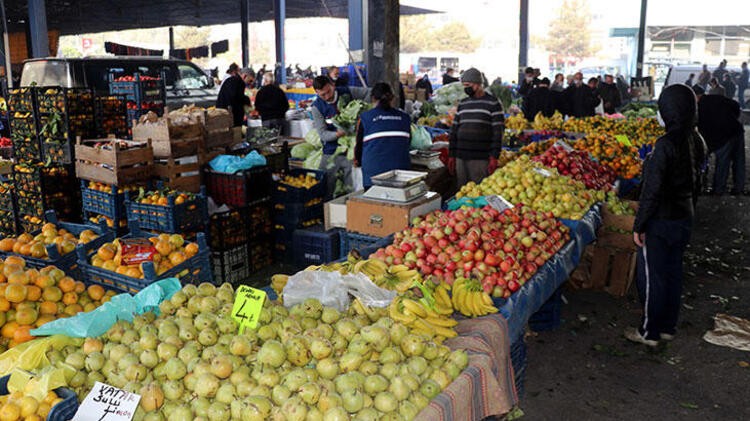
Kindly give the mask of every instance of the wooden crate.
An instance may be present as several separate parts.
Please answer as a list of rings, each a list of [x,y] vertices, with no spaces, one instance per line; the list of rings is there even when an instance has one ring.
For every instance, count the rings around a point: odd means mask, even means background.
[[[199,119],[195,118],[190,118],[188,124],[182,124],[176,125],[172,123],[173,120],[168,117],[159,117],[156,122],[150,123],[139,123],[134,120],[132,132],[134,140],[146,140],[151,139],[152,141],[161,140],[166,140],[168,141],[194,139],[202,136],[203,132],[203,126]]]
[[[636,252],[632,250],[625,250],[612,247],[598,245],[594,247],[590,270],[590,280],[592,288],[604,290],[610,294],[616,296],[624,296],[629,289],[635,277],[636,267]]]
[[[204,122],[203,122],[206,132],[221,131],[230,129],[233,125],[233,117],[231,113],[221,114],[211,114],[206,110],[204,117]]]
[[[141,142],[118,140],[113,138],[82,141],[79,136],[75,145],[76,167],[76,174],[78,178],[91,181],[100,182],[105,184],[121,186],[146,181],[150,178],[153,172],[154,157],[151,141]],[[97,143],[114,142],[113,148],[107,149],[95,146]],[[121,149],[120,141],[129,145],[129,149]]]
[[[205,146],[207,150],[218,148],[226,148],[234,143],[234,137],[233,133],[231,129],[224,130],[219,130],[209,131],[205,132]]]
[[[154,163],[154,177],[162,181],[164,186],[175,190],[196,193],[200,192],[201,186],[201,167],[203,164],[203,154],[178,158],[157,159]]]

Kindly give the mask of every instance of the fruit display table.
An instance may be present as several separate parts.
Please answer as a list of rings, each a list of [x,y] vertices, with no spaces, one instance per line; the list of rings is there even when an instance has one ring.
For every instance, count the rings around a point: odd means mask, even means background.
[[[579,220],[570,220],[564,219],[560,220],[570,229],[571,238],[575,240],[575,250],[574,254],[573,267],[577,266],[583,253],[585,247],[596,240],[596,233],[602,222],[601,211],[601,204],[596,204]]]
[[[418,421],[483,419],[487,417],[508,413],[518,402],[518,395],[515,387],[513,370],[510,361],[510,340],[507,321],[501,315],[495,314],[479,318],[461,320],[455,328],[460,335],[444,342],[450,349],[465,349],[469,355],[469,365],[450,385],[431,401],[429,405],[414,419]]]

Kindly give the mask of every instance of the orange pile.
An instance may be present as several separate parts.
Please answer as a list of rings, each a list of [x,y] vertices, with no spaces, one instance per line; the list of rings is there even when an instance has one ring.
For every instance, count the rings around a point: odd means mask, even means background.
[[[639,177],[641,173],[642,163],[636,148],[627,146],[621,143],[612,136],[600,134],[592,134],[572,143],[573,148],[587,152],[594,158],[602,164],[611,167],[621,177],[628,179]]]
[[[40,421],[45,420],[53,407],[64,400],[53,391],[49,391],[42,401],[37,401],[34,397],[25,395],[21,392],[14,392],[8,395],[0,396],[0,420],[5,421],[25,420],[26,421]]]
[[[177,205],[183,204],[187,201],[195,199],[192,193],[169,191],[151,191],[144,194],[144,196],[138,200],[139,203],[144,204],[166,206],[169,204],[169,196],[174,195],[174,203]]]
[[[112,186],[110,185],[98,182],[90,181],[87,186],[89,189],[112,194]],[[132,185],[126,186],[121,186],[117,188],[117,193],[120,194],[124,193],[126,191],[133,191],[138,189],[138,186]]]
[[[53,223],[47,223],[42,226],[41,233],[33,237],[28,233],[22,234],[16,238],[11,237],[0,240],[0,251],[5,252],[10,252],[21,255],[36,258],[49,258],[46,246],[54,244],[61,256],[74,251],[77,244],[85,244],[99,236],[91,230],[85,230],[81,232],[78,238],[76,236],[64,229],[58,229]]]
[[[0,337],[0,345],[10,347],[27,341],[33,338],[28,331],[55,319],[72,316],[82,311],[91,311],[115,295],[114,291],[106,291],[101,286],[93,285],[87,288],[83,283],[65,275],[63,271],[53,266],[49,266],[39,270],[26,268],[24,259],[17,256],[8,256],[4,261],[0,260]]]
[[[199,250],[197,243],[186,243],[183,237],[178,234],[161,234],[156,237],[149,238],[154,252],[151,258],[157,275],[162,274],[197,254]],[[113,242],[103,244],[91,258],[91,265],[133,278],[144,278],[142,264],[126,265],[123,258],[123,248],[118,238]]]

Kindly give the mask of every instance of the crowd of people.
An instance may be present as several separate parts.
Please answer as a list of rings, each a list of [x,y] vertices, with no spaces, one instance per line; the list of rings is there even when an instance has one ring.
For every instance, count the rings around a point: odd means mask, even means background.
[[[739,72],[730,71],[727,67],[727,60],[722,60],[719,65],[713,72],[709,71],[708,66],[704,63],[702,70],[698,76],[696,82],[694,73],[691,73],[688,78],[684,83],[688,86],[698,86],[705,92],[712,95],[721,95],[731,99],[737,97],[737,101],[741,109],[745,108],[745,93],[750,83],[750,71],[748,68],[747,62],[743,62]]]

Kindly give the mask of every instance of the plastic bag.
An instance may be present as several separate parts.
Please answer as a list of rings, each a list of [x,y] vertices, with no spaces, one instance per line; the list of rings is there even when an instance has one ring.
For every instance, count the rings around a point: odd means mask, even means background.
[[[125,293],[114,296],[110,301],[90,312],[81,313],[69,318],[59,319],[49,322],[30,332],[33,336],[43,336],[59,334],[80,338],[101,336],[109,330],[111,326],[119,320],[133,321],[133,315],[153,311],[158,314],[158,306],[164,300],[169,298],[182,287],[178,279],[169,278],[153,283],[134,296]]]
[[[83,340],[79,338],[73,338],[63,335],[55,335],[45,338],[41,338],[26,342],[10,349],[4,353],[0,355],[0,376],[4,376],[9,374],[16,368],[29,371],[34,371],[42,367],[50,366],[50,362],[45,353],[52,348],[59,350],[66,346],[70,346],[79,347],[83,344]]]
[[[338,272],[312,271],[301,271],[289,278],[283,292],[283,302],[286,307],[290,307],[296,304],[300,303],[309,298],[316,298],[325,306],[335,308],[342,312],[347,310],[349,305],[349,298],[347,290],[343,282],[343,276]]]
[[[449,210],[453,211],[458,209],[464,206],[476,208],[481,208],[487,205],[486,199],[482,196],[478,197],[470,198],[469,197],[465,197],[458,199],[454,199],[448,202],[447,206]]]
[[[258,166],[264,166],[267,162],[265,157],[261,155],[256,151],[252,151],[243,157],[232,155],[220,155],[211,160],[209,164],[213,171],[232,174],[239,171],[249,169]]]
[[[7,388],[9,392],[21,392],[26,396],[32,396],[38,401],[43,401],[48,392],[61,387],[66,387],[68,384],[66,370],[70,373],[70,377],[74,376],[76,371],[73,367],[66,368],[58,368],[49,366],[36,375],[33,375],[25,370],[17,369],[12,372],[8,381]]]
[[[423,127],[412,124],[411,127],[411,149],[426,150],[430,149],[432,145],[432,138],[429,132]]]
[[[360,167],[354,167],[352,169],[353,191],[357,191],[362,190],[364,189],[363,184],[363,177],[362,168]]]
[[[372,282],[369,277],[360,273],[343,275],[343,283],[347,288],[349,293],[360,300],[363,304],[369,307],[373,307],[384,308],[390,305],[391,301],[396,297],[397,291],[388,290],[379,287]]]

